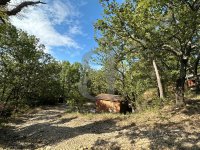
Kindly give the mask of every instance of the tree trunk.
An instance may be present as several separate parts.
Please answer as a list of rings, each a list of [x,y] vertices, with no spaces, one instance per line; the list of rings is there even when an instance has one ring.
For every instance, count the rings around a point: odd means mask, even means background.
[[[158,70],[155,60],[153,60],[153,64],[156,76],[157,80],[157,82],[159,90],[159,96],[162,100],[164,97],[164,95],[163,88],[161,80],[160,75],[158,71]]]
[[[1,95],[0,102],[2,102],[4,98],[5,90],[6,92],[6,86],[4,82],[3,90]]]
[[[195,85],[196,88],[195,89],[197,95],[199,92],[199,82],[198,71],[198,67],[200,59],[200,55],[199,54],[194,64],[194,69],[193,67],[194,71]]]
[[[8,102],[10,99],[10,98],[12,95],[14,89],[13,88],[6,99],[7,100],[3,103],[3,107],[0,113],[0,115],[1,117],[3,112],[7,106]]]
[[[184,90],[185,80],[186,74],[186,70],[188,59],[181,58],[180,65],[180,75],[176,82],[176,106],[181,107],[185,105],[184,96],[184,92],[185,88]]]

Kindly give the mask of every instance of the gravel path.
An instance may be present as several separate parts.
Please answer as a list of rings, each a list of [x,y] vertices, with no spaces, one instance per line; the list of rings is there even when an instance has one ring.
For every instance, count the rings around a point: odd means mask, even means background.
[[[150,113],[148,112],[143,114],[127,115],[128,116],[113,114],[91,114],[83,115],[76,113],[71,113],[69,114],[65,113],[66,106],[53,107],[47,107],[44,109],[39,109],[27,115],[24,115],[7,124],[5,128],[0,129],[0,149],[49,149],[56,150],[54,149],[73,150],[80,149],[87,150],[85,149],[102,150],[110,149],[117,150],[122,149],[126,150],[155,149],[193,149],[200,149],[200,117],[199,113],[188,114],[180,112],[172,112],[166,115],[165,112],[159,113]]]

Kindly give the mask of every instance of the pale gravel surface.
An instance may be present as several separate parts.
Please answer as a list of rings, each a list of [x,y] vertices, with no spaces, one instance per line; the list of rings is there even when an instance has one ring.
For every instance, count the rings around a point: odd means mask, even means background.
[[[185,111],[165,113],[171,111],[168,109],[159,113],[149,112],[143,114],[129,115],[128,116],[111,114],[90,114],[84,115],[76,113],[65,113],[67,107],[63,105],[56,107],[47,107],[44,109],[39,109],[34,112],[21,116],[11,123],[8,123],[6,128],[0,129],[0,149],[44,149],[72,150],[83,149],[92,149],[103,150],[110,149],[117,150],[122,149],[126,150],[159,149],[189,149],[194,150],[200,149],[200,116],[199,111],[195,112],[192,114],[182,113]]]

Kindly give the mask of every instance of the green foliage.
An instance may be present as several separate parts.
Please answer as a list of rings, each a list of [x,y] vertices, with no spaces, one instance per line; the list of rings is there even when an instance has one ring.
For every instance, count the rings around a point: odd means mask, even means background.
[[[81,73],[82,67],[83,66],[79,63],[70,64],[70,62],[66,61],[65,61],[60,64],[60,65],[62,69],[60,73],[60,82],[62,89],[62,96],[68,104],[73,106],[77,105],[81,105],[85,100],[85,99],[80,93],[78,87],[79,83],[81,79],[82,71]]]
[[[9,107],[9,113],[11,108],[16,111],[25,106],[26,105],[30,106],[47,105],[55,105],[60,99],[64,98],[66,103],[73,105],[80,105],[86,100],[79,92],[78,86],[82,73],[81,74],[82,67],[80,63],[71,64],[68,62],[57,62],[50,54],[44,53],[44,45],[39,44],[39,40],[34,37],[29,35],[21,30],[18,30],[13,26],[9,24],[2,24],[0,27],[0,106],[2,106],[0,109],[1,116]]]
[[[173,1],[161,0],[162,1],[146,0],[135,0],[137,1],[127,0],[121,4],[117,4],[115,0],[104,1],[100,1],[104,9],[104,13],[103,18],[98,20],[94,26],[97,31],[96,40],[99,46],[95,49],[100,58],[96,61],[100,61],[105,68],[109,66],[112,58],[114,63],[113,67],[116,72],[115,76],[117,88],[120,93],[121,94],[133,100],[150,87],[156,87],[155,76],[152,66],[152,61],[156,60],[165,90],[167,92],[168,87],[175,87],[174,83],[179,80],[181,80],[181,84],[179,83],[177,87],[176,92],[180,98],[178,102],[183,102],[185,77],[187,72],[194,72],[194,64],[199,61],[199,52],[200,44],[199,46],[200,16],[200,9],[198,1],[181,1],[177,0]]]
[[[16,28],[9,24],[5,24],[0,26],[0,72],[0,103],[4,108],[12,106],[12,108],[16,110],[25,105],[34,106],[44,104],[56,104],[61,93],[60,87],[59,74],[61,69],[58,64],[50,55],[43,52],[45,47],[39,44],[39,41],[33,36],[31,36],[26,33],[22,31],[18,31]]]
[[[106,93],[108,88],[108,84],[106,80],[106,78],[105,71],[103,70],[93,70],[91,69],[88,74],[88,84],[87,84],[89,92],[90,92],[90,94],[95,96],[101,93]]]

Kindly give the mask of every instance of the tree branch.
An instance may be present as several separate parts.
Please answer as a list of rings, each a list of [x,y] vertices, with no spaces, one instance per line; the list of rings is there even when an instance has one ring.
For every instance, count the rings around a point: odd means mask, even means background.
[[[182,2],[188,5],[192,11],[198,11],[200,7],[199,0],[196,0],[192,3],[187,0],[182,0]]]
[[[3,23],[5,23],[5,21],[1,16],[0,18],[0,24]]]
[[[146,49],[145,44],[142,40],[134,38],[125,26],[122,25],[122,27],[128,35],[132,40],[137,42],[138,43],[145,49]],[[122,18],[118,15],[117,14],[118,19],[119,19],[121,24],[123,24],[124,23]],[[133,30],[134,27],[133,26],[129,24],[129,27],[130,25]]]
[[[2,5],[3,6],[8,4],[11,0],[0,0],[0,5]]]
[[[162,46],[162,49],[166,49],[164,50],[168,51],[172,53],[177,57],[181,55],[181,53],[174,50],[174,48],[172,46],[165,44]]]
[[[6,12],[8,16],[16,15],[18,13],[24,8],[28,6],[31,6],[39,4],[46,4],[46,3],[39,1],[34,2],[32,1],[27,1],[23,2],[15,7],[15,8],[11,10]]]

